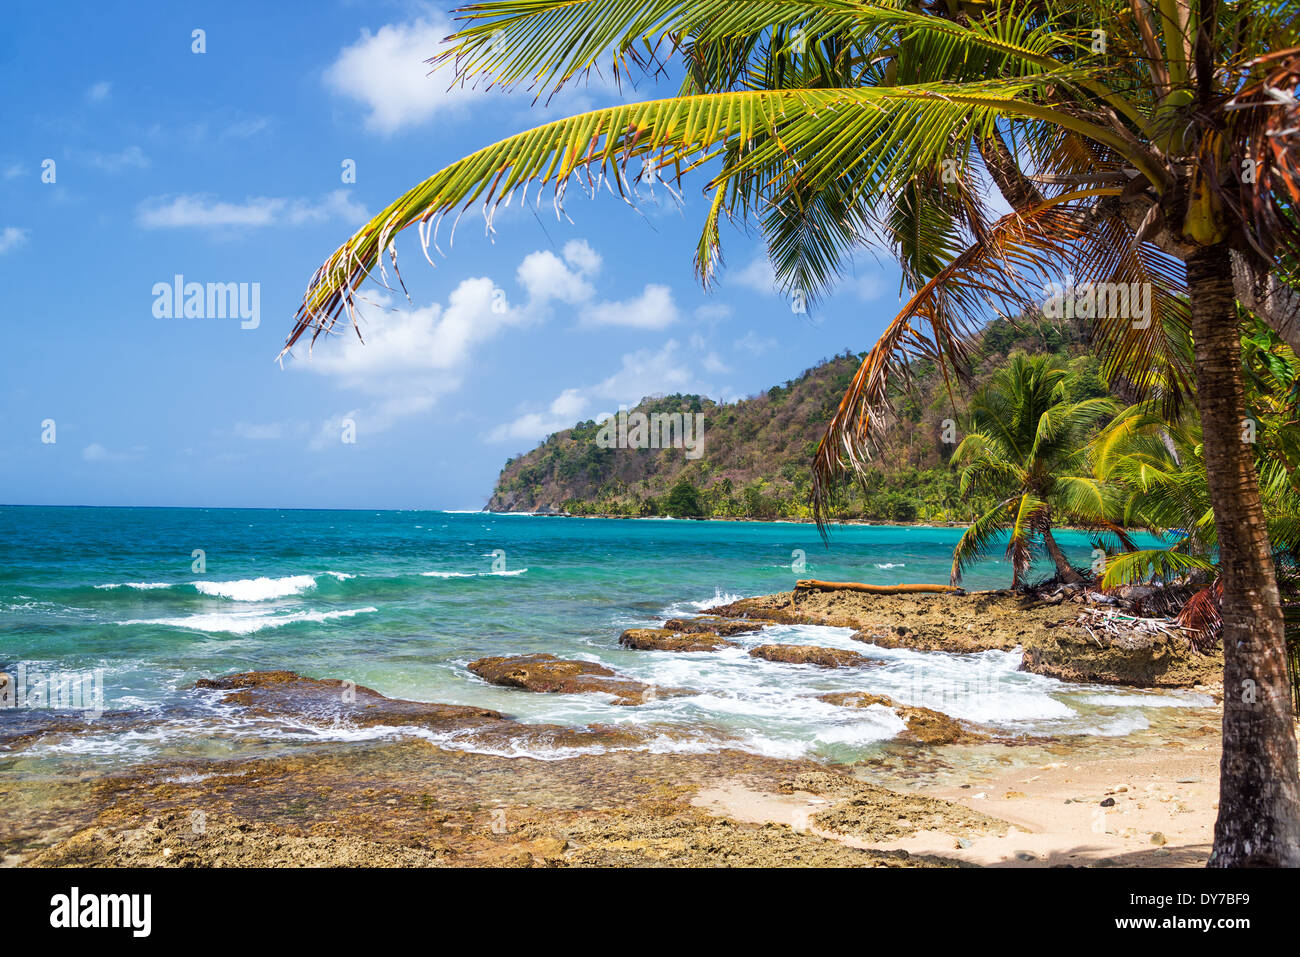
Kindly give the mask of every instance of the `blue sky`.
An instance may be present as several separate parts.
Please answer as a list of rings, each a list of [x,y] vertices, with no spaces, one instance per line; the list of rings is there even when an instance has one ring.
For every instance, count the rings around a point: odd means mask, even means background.
[[[436,270],[426,264],[413,229],[399,240],[399,262],[413,301],[372,286],[364,347],[349,333],[274,363],[310,273],[354,229],[407,188],[477,147],[566,113],[671,93],[670,84],[620,91],[600,82],[564,92],[542,108],[526,93],[446,92],[447,79],[422,65],[449,31],[445,4],[366,2],[225,3],[74,3],[10,8],[0,52],[7,98],[0,152],[0,274],[7,292],[0,349],[0,502],[31,504],[406,508],[477,508],[485,502],[505,458],[533,447],[545,434],[656,393],[699,392],[724,400],[755,394],[846,348],[866,349],[898,308],[898,272],[866,252],[832,298],[810,315],[797,315],[775,291],[757,238],[731,228],[723,235],[727,267],[718,287],[705,294],[693,277],[691,257],[702,215],[702,178],[687,182],[680,211],[662,190],[637,213],[609,197],[590,201],[570,191],[567,221],[558,222],[547,199],[538,215],[514,207],[497,218],[495,243],[486,238],[481,217],[467,213]],[[156,285],[185,282],[257,284],[259,319],[158,317]],[[193,53],[194,31],[202,29],[206,52]],[[347,160],[355,162],[355,183],[343,181]]]

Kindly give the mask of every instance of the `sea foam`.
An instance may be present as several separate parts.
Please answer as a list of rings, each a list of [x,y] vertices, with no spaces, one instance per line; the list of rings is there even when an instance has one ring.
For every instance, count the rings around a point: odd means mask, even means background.
[[[294,595],[316,586],[315,577],[308,575],[298,575],[279,578],[266,577],[229,581],[200,581],[192,583],[196,590],[205,595],[226,598],[237,601],[253,602]]]
[[[244,635],[300,622],[324,622],[378,611],[376,607],[368,606],[362,608],[321,612],[317,611],[297,612],[289,614],[276,614],[259,611],[250,611],[202,614],[182,617],[151,619],[137,619],[118,622],[119,625],[154,625],[206,632]]]

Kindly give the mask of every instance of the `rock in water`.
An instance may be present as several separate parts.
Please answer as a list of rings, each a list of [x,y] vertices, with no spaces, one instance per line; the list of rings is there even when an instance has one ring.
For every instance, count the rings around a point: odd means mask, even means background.
[[[878,705],[893,709],[908,727],[900,736],[902,739],[928,745],[940,745],[988,740],[986,736],[966,729],[959,722],[947,715],[929,708],[901,706],[888,697],[864,692],[840,692],[818,695],[820,700],[843,707],[863,708]]]
[[[810,664],[825,668],[855,667],[882,664],[856,652],[825,647],[777,644],[765,644],[750,650],[749,655],[771,661],[794,664]]]
[[[612,669],[592,662],[559,659],[549,654],[481,658],[470,663],[469,670],[489,683],[543,693],[577,693],[596,692],[614,695],[616,704],[637,705],[654,696],[675,695],[683,692],[673,690],[657,689],[645,683],[618,677]]]
[[[735,643],[726,640],[716,633],[706,632],[684,633],[667,628],[655,629],[629,629],[620,636],[619,642],[622,646],[638,650],[652,650],[682,652],[700,652],[715,651],[725,647],[734,647]]]

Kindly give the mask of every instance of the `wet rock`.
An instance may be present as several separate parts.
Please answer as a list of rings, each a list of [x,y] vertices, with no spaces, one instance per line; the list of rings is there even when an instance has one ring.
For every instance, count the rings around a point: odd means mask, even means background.
[[[413,725],[438,730],[474,727],[509,721],[506,716],[493,710],[468,706],[420,702],[389,698],[372,689],[345,680],[308,678],[290,671],[256,671],[196,681],[195,688],[223,691],[228,702],[243,706],[256,714],[275,717],[291,716],[325,724],[347,723],[360,726],[389,725]]]
[[[765,644],[750,650],[748,655],[770,661],[793,664],[809,664],[825,668],[856,667],[881,664],[856,652],[826,647],[778,644]]]
[[[598,692],[614,695],[616,704],[636,705],[643,703],[649,695],[672,693],[634,680],[618,677],[611,668],[591,662],[561,659],[549,654],[487,657],[469,663],[469,670],[489,683],[541,693],[581,693]]]
[[[716,633],[710,632],[685,633],[667,628],[657,629],[629,629],[620,636],[619,644],[632,649],[683,652],[700,652],[715,651],[725,647],[734,647],[735,643],[727,640]]]
[[[754,633],[776,622],[760,619],[740,619],[709,615],[692,618],[673,618],[665,622],[663,628],[669,631],[682,634],[691,634],[708,633],[721,636],[729,636]]]
[[[874,705],[880,705],[890,708],[897,707],[891,698],[887,696],[874,694],[866,692],[835,692],[818,695],[818,699],[837,706],[856,708],[865,708]]]
[[[989,739],[986,735],[969,730],[949,716],[929,708],[901,706],[888,697],[864,692],[842,692],[819,695],[819,699],[838,706],[860,708],[881,705],[893,709],[908,727],[899,737],[905,740],[927,745],[941,745],[957,743],[969,743]]]

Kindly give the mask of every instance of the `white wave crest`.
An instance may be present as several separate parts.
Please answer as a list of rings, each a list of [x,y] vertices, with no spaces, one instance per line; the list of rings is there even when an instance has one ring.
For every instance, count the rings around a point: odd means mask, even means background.
[[[300,622],[322,622],[352,617],[356,615],[377,612],[377,607],[368,606],[363,608],[322,612],[314,611],[279,614],[255,611],[201,614],[175,618],[141,619],[122,621],[118,625],[155,625],[207,632],[245,635]]]
[[[261,601],[298,594],[316,586],[315,577],[308,575],[298,575],[279,578],[266,577],[229,581],[203,581],[193,582],[194,586],[201,594],[245,602]]]

